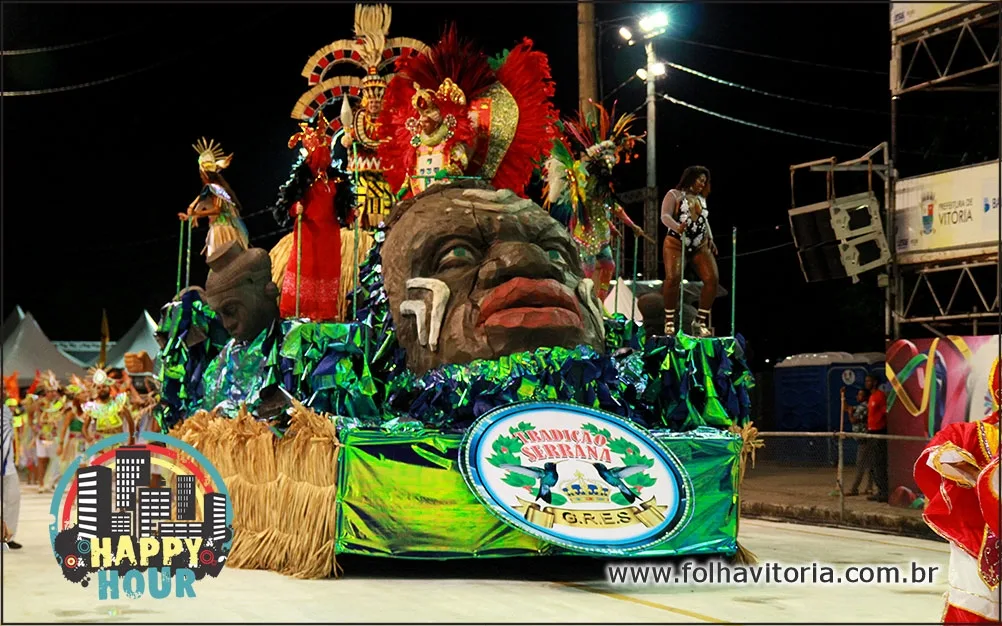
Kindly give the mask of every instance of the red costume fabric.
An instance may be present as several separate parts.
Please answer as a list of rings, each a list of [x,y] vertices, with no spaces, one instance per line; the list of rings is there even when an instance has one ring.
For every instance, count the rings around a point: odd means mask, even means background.
[[[999,623],[1000,542],[998,533],[999,449],[999,417],[998,413],[982,421],[951,424],[936,434],[916,462],[914,472],[916,482],[927,498],[924,520],[935,532],[950,542],[949,590],[946,595],[946,608],[942,619],[944,623]],[[998,366],[993,371],[992,391],[998,398],[999,390]]]
[[[293,244],[289,254],[289,260],[281,289],[280,313],[283,318],[296,318],[297,270],[300,266],[297,258],[301,253],[301,270],[299,274],[299,306],[298,317],[317,322],[336,321],[339,311],[338,303],[341,269],[341,249],[340,230],[335,207],[335,186],[326,176],[332,160],[326,129],[327,124],[321,112],[318,118],[318,128],[313,128],[301,123],[301,132],[290,139],[290,148],[300,142],[307,151],[306,163],[314,177],[314,181],[300,202],[296,203],[290,211],[295,219],[297,211],[302,211],[294,230]]]
[[[296,310],[297,253],[300,233],[302,237],[302,270],[300,276],[300,296],[299,317],[318,322],[336,320],[338,316],[338,301],[340,284],[341,264],[340,254],[341,248],[340,229],[334,205],[335,187],[328,180],[316,181],[305,195],[302,201],[294,206],[294,211],[302,205],[303,209],[301,228],[295,227],[292,248],[282,287],[280,313],[283,318],[295,317]]]

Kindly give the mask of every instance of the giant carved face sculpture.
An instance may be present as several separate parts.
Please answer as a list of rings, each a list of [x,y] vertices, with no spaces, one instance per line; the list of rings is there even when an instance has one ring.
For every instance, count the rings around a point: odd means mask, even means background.
[[[467,181],[447,186],[438,186],[396,207],[382,252],[384,280],[400,343],[406,350],[408,368],[419,374],[444,364],[462,364],[478,359],[490,359],[542,347],[574,347],[584,344],[603,351],[604,331],[600,305],[592,290],[592,281],[584,277],[577,250],[567,230],[534,203],[506,190],[497,191],[482,182]]]
[[[280,315],[277,304],[278,289],[271,280],[271,262],[267,251],[258,248],[242,249],[237,242],[229,242],[207,260],[211,271],[206,281],[205,298],[210,307],[217,313],[230,336],[239,341],[252,341]]]

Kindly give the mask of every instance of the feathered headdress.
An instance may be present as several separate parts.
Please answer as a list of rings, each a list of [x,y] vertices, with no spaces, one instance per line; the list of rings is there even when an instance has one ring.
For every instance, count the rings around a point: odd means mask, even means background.
[[[637,118],[633,113],[623,115],[612,122],[615,115],[615,103],[610,114],[600,103],[589,101],[594,110],[586,112],[579,111],[577,120],[565,122],[564,126],[569,137],[577,144],[575,152],[579,158],[586,157],[590,159],[601,158],[614,159],[609,169],[622,160],[629,164],[636,142],[642,141],[642,137],[630,134],[630,128]]]
[[[547,55],[532,49],[532,42],[526,39],[494,64],[472,42],[460,39],[454,25],[450,25],[439,42],[425,54],[397,62],[397,74],[388,86],[381,118],[386,138],[379,151],[387,180],[393,188],[400,189],[413,170],[416,159],[415,148],[420,142],[419,118],[435,112],[449,129],[444,152],[451,152],[450,144],[464,143],[471,153],[464,172],[467,176],[478,176],[499,189],[509,189],[521,195],[537,162],[542,160],[556,135],[557,114],[551,101],[554,90]]]
[[[92,368],[88,371],[93,385],[98,387],[105,386],[113,386],[114,381],[103,368]]]
[[[301,143],[307,155],[312,153],[321,148],[329,148],[331,141],[327,133],[329,125],[322,111],[317,114],[315,127],[306,121],[299,124],[300,130],[288,140],[288,148],[294,148]]]
[[[9,405],[16,405],[21,401],[20,392],[17,380],[18,372],[14,371],[10,376],[4,376],[4,383],[5,403]]]
[[[87,383],[75,374],[70,376],[70,384],[66,387],[67,391],[74,395],[85,392],[88,388]]]
[[[45,392],[58,391],[60,387],[57,377],[51,370],[47,370],[41,377],[40,383],[39,387]]]
[[[631,134],[630,128],[637,118],[631,113],[615,118],[615,103],[611,112],[597,102],[589,101],[592,107],[590,111],[579,111],[576,119],[564,121],[563,126],[566,136],[555,140],[545,167],[546,181],[544,188],[544,207],[551,208],[562,203],[570,207],[576,217],[586,225],[590,224],[590,217],[584,208],[589,196],[599,183],[600,179],[611,174],[614,167],[621,162],[629,163],[637,142],[642,141],[642,137]]]

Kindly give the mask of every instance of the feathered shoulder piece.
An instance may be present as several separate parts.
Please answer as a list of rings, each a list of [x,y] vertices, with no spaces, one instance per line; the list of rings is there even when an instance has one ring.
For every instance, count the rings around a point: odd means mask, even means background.
[[[490,118],[488,135],[490,140],[481,175],[497,189],[509,189],[522,196],[535,168],[544,161],[559,133],[556,127],[559,115],[552,102],[555,89],[548,58],[544,53],[533,49],[533,42],[526,38],[498,61],[496,73],[497,83],[488,89]]]

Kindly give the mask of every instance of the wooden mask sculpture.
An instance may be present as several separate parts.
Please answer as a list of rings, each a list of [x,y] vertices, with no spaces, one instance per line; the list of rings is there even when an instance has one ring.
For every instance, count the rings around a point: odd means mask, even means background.
[[[211,271],[207,277],[205,293],[207,303],[217,313],[230,336],[239,341],[252,341],[266,329],[279,315],[277,301],[278,289],[271,279],[271,261],[267,251],[258,248],[242,249],[237,242],[228,242],[207,260]]]
[[[420,374],[444,364],[463,364],[478,359],[491,359],[543,347],[575,347],[582,344],[604,351],[604,330],[601,305],[593,293],[592,281],[585,278],[575,244],[566,229],[539,206],[506,190],[498,191],[481,181],[467,181],[435,187],[398,205],[391,216],[382,255],[384,282],[400,343],[406,352],[408,369]]]

